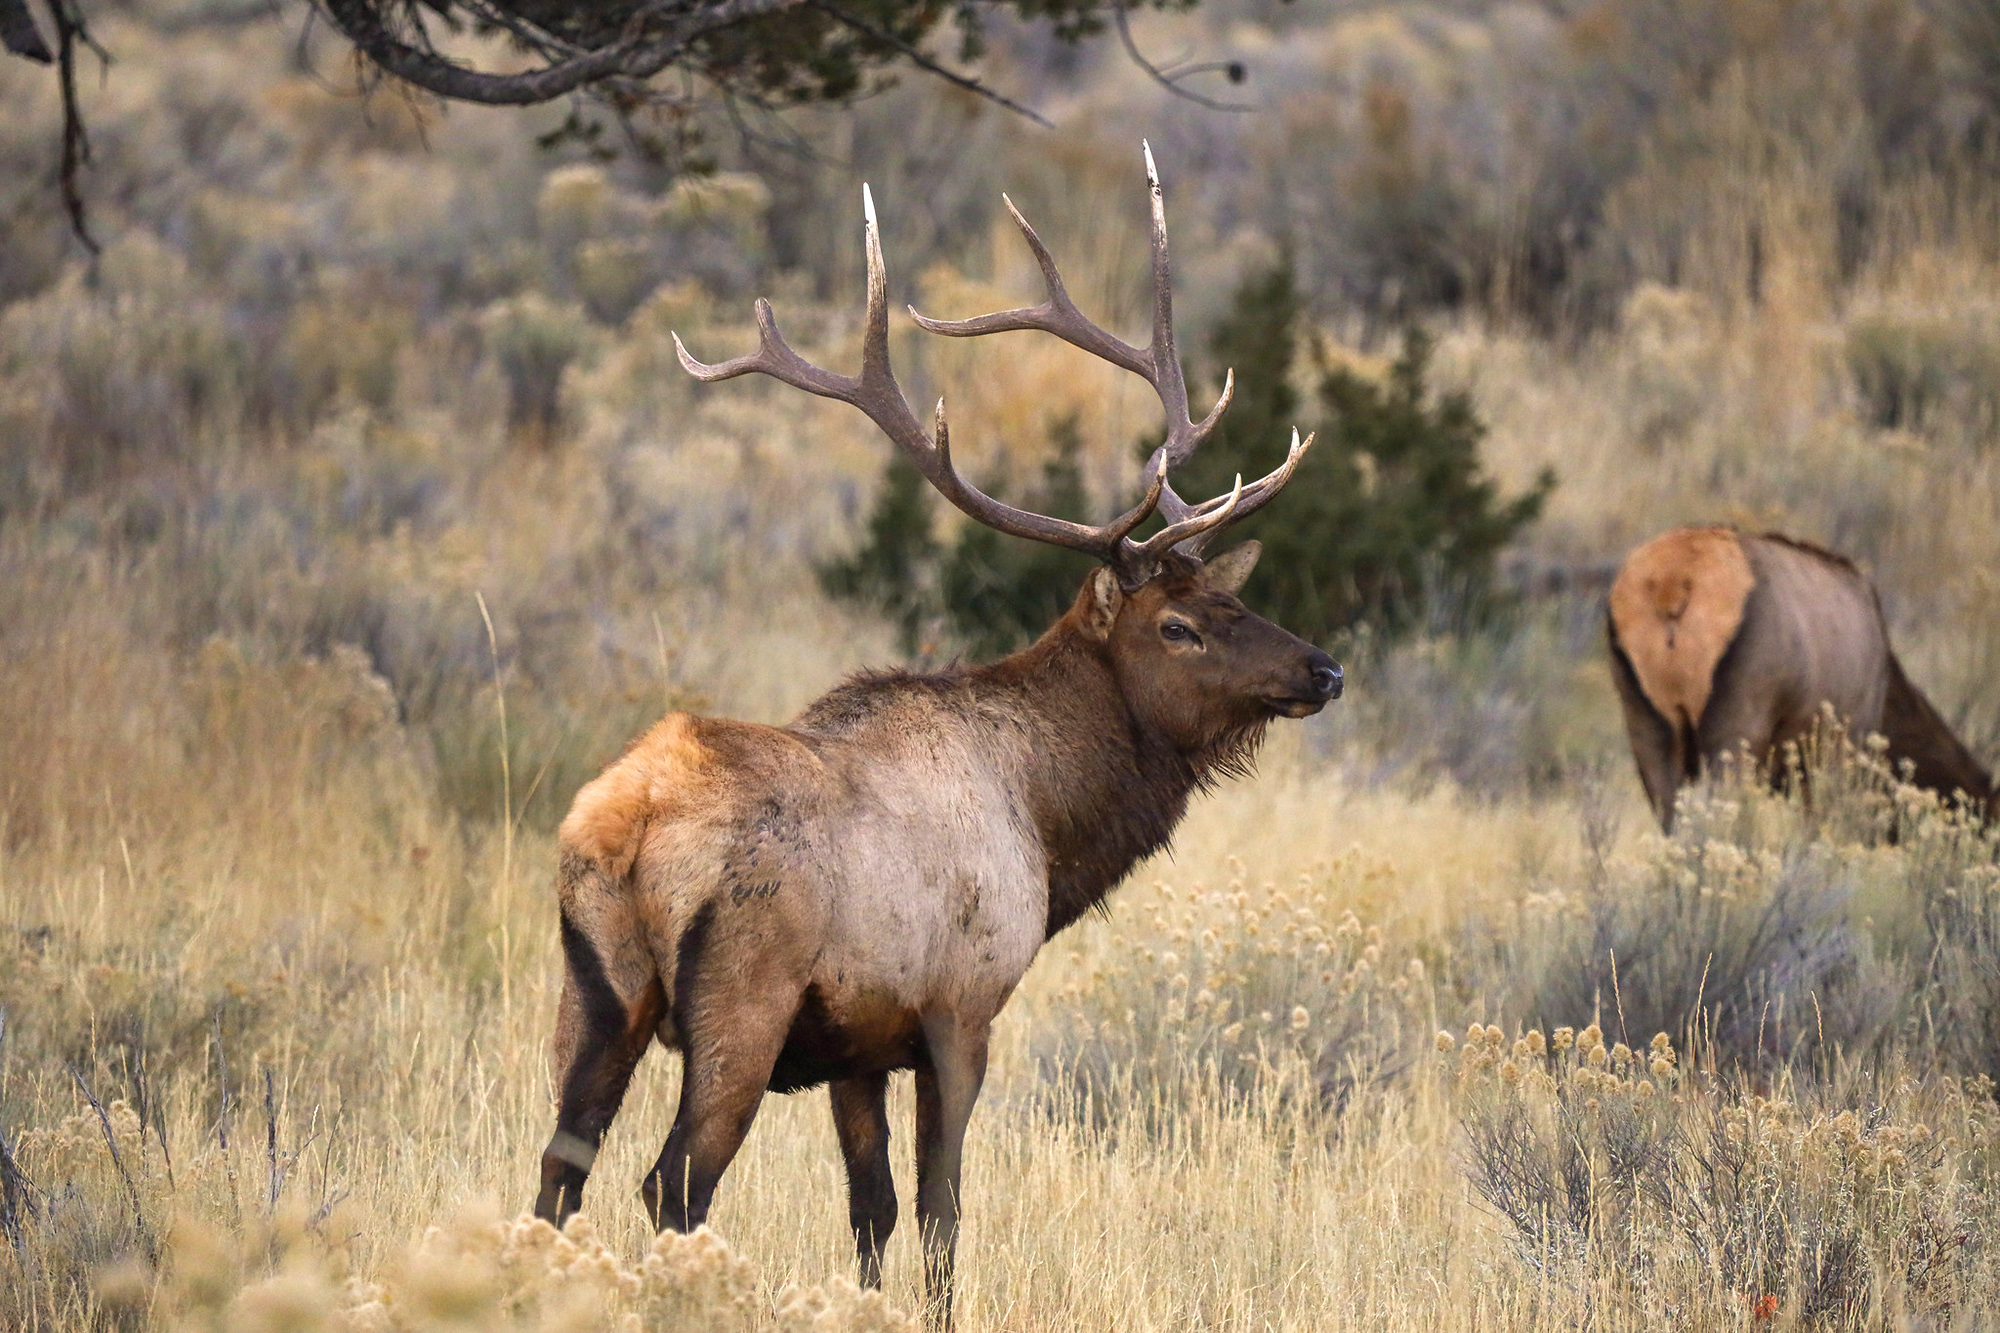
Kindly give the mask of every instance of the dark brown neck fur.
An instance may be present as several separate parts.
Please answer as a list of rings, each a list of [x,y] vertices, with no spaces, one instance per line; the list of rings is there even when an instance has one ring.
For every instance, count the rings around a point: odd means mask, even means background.
[[[1011,707],[1031,733],[1024,796],[1049,860],[1048,936],[1052,937],[1099,904],[1139,860],[1165,846],[1186,811],[1190,796],[1222,773],[1245,770],[1264,731],[1261,722],[1226,736],[1201,751],[1185,752],[1132,716],[1106,652],[1066,617],[1035,645],[970,675],[981,684],[1007,692]]]

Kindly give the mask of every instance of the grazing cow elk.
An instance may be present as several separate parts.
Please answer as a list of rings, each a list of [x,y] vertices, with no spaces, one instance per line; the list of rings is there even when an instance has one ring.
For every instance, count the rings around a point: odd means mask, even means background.
[[[1644,786],[1664,829],[1671,831],[1677,790],[1722,755],[1747,751],[1772,769],[1783,745],[1806,739],[1828,705],[1855,737],[1879,732],[1888,742],[1887,757],[1900,771],[1907,762],[1914,783],[1948,797],[1955,791],[1994,811],[1993,781],[1907,677],[1890,646],[1876,591],[1852,562],[1831,552],[1774,534],[1748,535],[1720,526],[1671,530],[1631,552],[1620,569],[1609,594],[1608,645],[1631,744]]]
[[[884,1094],[891,1071],[916,1071],[916,1203],[930,1320],[949,1324],[963,1136],[985,1073],[989,1027],[1044,942],[1102,901],[1139,859],[1166,845],[1193,792],[1246,769],[1271,719],[1313,715],[1342,691],[1342,670],[1324,653],[1247,610],[1237,596],[1259,553],[1253,542],[1204,562],[1202,548],[1221,528],[1270,502],[1292,475],[1310,439],[1265,478],[1198,505],[1182,501],[1168,477],[1211,432],[1230,395],[1194,423],[1175,345],[1162,194],[1148,149],[1154,288],[1153,341],[1137,350],[1080,315],[1037,233],[1013,214],[1047,281],[1042,304],[963,321],[915,320],[939,335],[1042,330],[1146,379],[1167,411],[1167,438],[1148,461],[1146,494],[1124,515],[1097,527],[1017,510],[980,492],[953,469],[942,402],[930,434],[908,406],[890,368],[886,279],[872,202],[864,191],[868,293],[860,375],[850,378],[808,364],[784,342],[767,302],[756,303],[761,350],[711,367],[678,350],[685,369],[706,382],[756,372],[861,409],[947,499],[984,525],[1100,558],[1068,612],[1033,645],[989,666],[863,674],[823,696],[786,728],[672,713],[580,791],[560,830],[559,916],[566,963],[553,1060],[560,1087],[557,1129],[544,1155],[537,1215],[558,1221],[576,1210],[599,1144],[652,1037],[681,1053],[684,1086],[670,1136],[640,1191],[657,1227],[698,1226],[764,1095],[829,1083],[862,1281],[879,1284],[882,1248],[896,1222]],[[1157,509],[1167,525],[1144,541],[1131,535]]]

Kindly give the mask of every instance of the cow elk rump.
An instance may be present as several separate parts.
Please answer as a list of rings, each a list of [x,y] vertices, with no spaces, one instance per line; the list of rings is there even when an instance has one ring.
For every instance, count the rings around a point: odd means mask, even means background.
[[[1033,645],[992,665],[862,675],[831,691],[785,728],[673,713],[580,791],[560,830],[559,908],[566,967],[553,1058],[560,1096],[556,1130],[543,1157],[537,1214],[558,1222],[578,1209],[592,1164],[639,1059],[654,1039],[682,1055],[683,1087],[672,1131],[640,1191],[657,1227],[699,1226],[765,1094],[827,1085],[849,1183],[849,1213],[863,1282],[879,1284],[883,1248],[897,1222],[884,1094],[892,1071],[916,1071],[916,1203],[929,1319],[949,1323],[964,1134],[985,1073],[989,1027],[1045,941],[1103,900],[1137,861],[1167,844],[1193,793],[1248,766],[1271,719],[1313,715],[1342,691],[1341,670],[1327,655],[1246,609],[1237,594],[1259,554],[1253,542],[1204,560],[1205,543],[1279,494],[1311,440],[1298,442],[1273,474],[1203,503],[1183,502],[1169,478],[1214,428],[1230,393],[1195,423],[1175,346],[1162,192],[1148,152],[1155,301],[1151,344],[1136,349],[1081,316],[1035,231],[1013,214],[1047,281],[1042,304],[963,321],[915,320],[947,337],[1039,329],[1146,379],[1166,409],[1167,437],[1146,465],[1144,496],[1125,514],[1097,527],[1015,509],[982,493],[954,470],[942,401],[928,431],[909,407],[890,369],[886,278],[872,203],[864,192],[868,295],[860,375],[848,377],[808,364],[783,341],[768,303],[757,302],[760,351],[710,367],[677,346],[685,369],[706,382],[755,372],[861,409],[952,504],[993,529],[1097,556],[1070,610]],[[1133,535],[1157,510],[1166,526],[1142,540]]]
[[[1829,706],[1852,736],[1883,735],[1890,763],[1918,785],[1951,799],[1958,792],[1993,815],[1996,801],[1992,780],[1908,678],[1891,648],[1875,588],[1849,559],[1776,534],[1750,535],[1720,526],[1672,529],[1633,551],[1617,573],[1609,597],[1608,636],[1612,667],[1640,777],[1662,826],[1671,832],[1677,791],[1726,755],[1748,754],[1782,779],[1779,758],[1786,744],[1807,741]]]

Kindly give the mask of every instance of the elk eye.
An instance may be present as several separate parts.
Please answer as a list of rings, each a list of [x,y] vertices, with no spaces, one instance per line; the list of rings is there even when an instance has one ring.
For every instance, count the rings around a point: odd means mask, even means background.
[[[1199,642],[1198,637],[1192,628],[1183,622],[1172,620],[1162,624],[1161,633],[1163,638],[1170,642]]]

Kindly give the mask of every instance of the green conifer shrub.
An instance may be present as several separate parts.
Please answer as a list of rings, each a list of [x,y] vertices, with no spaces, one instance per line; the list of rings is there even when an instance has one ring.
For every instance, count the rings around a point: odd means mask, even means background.
[[[897,626],[904,651],[916,655],[937,630],[946,631],[953,644],[979,660],[997,658],[1035,639],[1068,609],[1093,561],[1077,552],[1010,537],[976,523],[965,523],[952,543],[940,543],[932,534],[934,494],[917,470],[898,454],[888,463],[862,546],[852,554],[820,566],[820,581],[828,595],[865,604],[887,615]],[[1089,508],[1079,465],[1081,441],[1075,418],[1065,418],[1051,429],[1053,451],[1038,482],[1021,503],[1036,512],[1069,516],[1086,514]],[[988,486],[988,493],[1004,499],[999,487]]]
[[[941,550],[932,530],[931,490],[928,481],[897,451],[886,465],[874,505],[866,524],[867,539],[853,554],[821,564],[816,570],[824,592],[837,599],[857,602],[879,611],[896,624],[904,652],[916,654],[934,603],[935,569]]]
[[[953,636],[977,659],[998,657],[1036,639],[1068,609],[1095,561],[1079,552],[1008,536],[977,523],[968,523],[943,559],[939,584],[944,617]],[[1069,416],[1052,429],[1053,451],[1043,466],[1040,482],[1021,503],[1034,512],[1066,517],[1083,516],[1090,510],[1078,462],[1081,444],[1077,420]]]
[[[1393,634],[1443,606],[1475,619],[1493,606],[1496,555],[1538,514],[1555,480],[1547,470],[1527,493],[1506,501],[1482,469],[1477,449],[1486,429],[1463,391],[1433,395],[1424,382],[1433,345],[1427,333],[1412,327],[1384,383],[1318,358],[1317,420],[1303,419],[1290,375],[1297,347],[1300,312],[1288,261],[1243,283],[1211,338],[1211,364],[1235,368],[1237,395],[1213,436],[1175,477],[1177,492],[1192,500],[1227,492],[1237,471],[1252,480],[1282,463],[1294,425],[1318,435],[1283,494],[1228,535],[1257,538],[1266,550],[1244,594],[1254,608],[1304,637],[1322,642],[1337,631],[1364,623]]]

